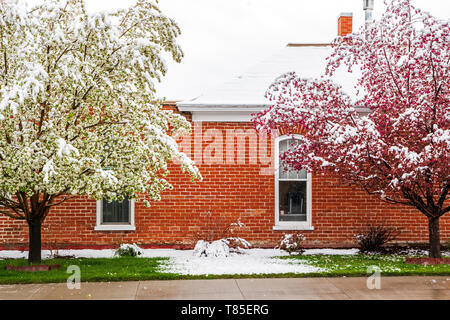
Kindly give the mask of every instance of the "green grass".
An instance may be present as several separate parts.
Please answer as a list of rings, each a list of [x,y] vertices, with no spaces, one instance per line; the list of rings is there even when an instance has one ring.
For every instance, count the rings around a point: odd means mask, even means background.
[[[360,255],[315,255],[293,256],[281,257],[281,259],[286,259],[290,260],[294,263],[299,262],[309,264],[325,270],[320,272],[307,274],[310,276],[320,276],[324,277],[345,276],[364,276],[368,275],[367,269],[371,266],[376,266],[380,268],[382,275],[389,276],[424,275],[450,275],[450,265],[427,265],[405,264],[405,256],[395,255]]]
[[[22,259],[12,260],[0,260],[0,284],[27,283],[49,283],[66,282],[69,275],[66,271],[70,265],[75,265],[80,267],[81,275],[81,280],[90,282],[99,281],[129,281],[161,279],[179,279],[178,275],[159,272],[159,267],[167,261],[167,258],[139,258],[126,257],[122,258],[115,258],[109,259],[105,258],[91,259],[60,259],[44,260],[41,264],[60,264],[61,268],[49,271],[28,272],[10,271],[5,270],[7,264],[16,266],[27,265],[27,261]]]
[[[106,259],[108,258],[86,259],[59,259],[45,260],[41,264],[60,264],[61,268],[56,270],[35,272],[6,271],[6,265],[27,265],[27,261],[23,259],[11,260],[0,260],[0,284],[39,283],[51,283],[66,282],[69,275],[66,271],[68,266],[73,265],[79,266],[81,271],[81,278],[83,282],[129,281],[152,280],[196,279],[259,278],[308,277],[366,276],[368,266],[378,266],[384,276],[415,275],[450,275],[450,265],[410,265],[404,263],[405,257],[396,255],[307,255],[303,256],[294,256],[280,257],[288,260],[292,263],[304,263],[319,267],[324,271],[302,274],[287,273],[283,274],[219,275],[202,275],[198,276],[182,275],[162,272],[160,268],[168,262],[169,258],[135,258],[129,257]]]

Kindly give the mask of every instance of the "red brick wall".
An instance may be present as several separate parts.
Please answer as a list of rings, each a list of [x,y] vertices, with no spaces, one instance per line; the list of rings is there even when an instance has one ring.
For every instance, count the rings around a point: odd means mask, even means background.
[[[187,175],[183,173],[173,164],[169,180],[175,188],[162,194],[162,202],[153,203],[149,209],[136,202],[135,213],[136,231],[122,232],[110,232],[93,231],[96,224],[96,202],[82,197],[70,201],[58,207],[53,208],[43,227],[43,242],[45,247],[89,247],[102,246],[111,247],[123,243],[136,243],[142,245],[163,245],[192,244],[196,233],[224,229],[227,225],[240,217],[246,227],[236,231],[235,235],[243,237],[256,246],[274,246],[286,231],[273,231],[274,219],[274,176],[261,174],[261,167],[268,167],[259,163],[253,164],[260,146],[250,152],[248,145],[242,145],[236,150],[240,156],[245,155],[245,159],[234,159],[236,164],[229,164],[233,157],[226,153],[226,138],[223,139],[223,162],[228,157],[228,164],[204,164],[199,165],[204,181],[192,183]],[[354,188],[340,185],[335,178],[313,175],[312,186],[312,222],[315,231],[303,231],[308,245],[327,246],[338,246],[353,245],[355,233],[369,220],[378,221],[385,220],[387,225],[403,227],[404,231],[398,240],[402,242],[427,242],[427,219],[414,209],[398,206],[388,205]],[[11,247],[27,244],[27,227],[25,223],[0,216],[0,248]],[[227,130],[241,129],[252,130],[252,125],[248,123],[202,123],[202,133],[214,128],[225,137]],[[441,218],[441,233],[442,241],[448,241],[450,237],[450,214]],[[200,149],[192,142],[182,144],[188,154],[190,144],[191,156],[198,159]]]

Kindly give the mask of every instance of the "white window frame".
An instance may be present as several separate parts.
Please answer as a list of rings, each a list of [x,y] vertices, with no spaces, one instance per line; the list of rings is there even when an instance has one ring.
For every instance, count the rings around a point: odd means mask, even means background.
[[[274,146],[275,150],[274,154],[275,158],[274,160],[275,166],[275,225],[273,226],[273,230],[314,230],[314,227],[312,225],[312,174],[308,171],[306,182],[307,183],[306,190],[307,194],[306,196],[307,200],[306,215],[306,221],[280,221],[279,216],[279,205],[280,201],[279,196],[279,185],[280,177],[279,179],[280,155],[280,142],[285,140],[294,139],[300,139],[301,135],[293,135],[284,135],[276,138]],[[287,179],[284,181],[305,181],[305,179]]]
[[[136,231],[135,222],[135,200],[131,198],[130,203],[130,223],[120,223],[114,224],[110,223],[102,224],[103,205],[103,201],[98,199],[96,206],[96,225],[94,229],[96,231]]]

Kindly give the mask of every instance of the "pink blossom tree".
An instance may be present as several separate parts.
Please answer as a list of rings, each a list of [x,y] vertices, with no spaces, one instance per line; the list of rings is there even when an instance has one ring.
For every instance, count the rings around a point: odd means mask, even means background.
[[[254,121],[257,130],[280,130],[293,133],[295,128],[302,127],[304,133],[297,146],[282,155],[282,160],[289,166],[295,169],[304,168],[315,172],[336,174],[344,181],[357,186],[387,202],[414,207],[428,218],[430,251],[430,257],[437,258],[441,256],[440,243],[439,218],[450,210],[448,199],[450,180],[449,162],[450,156],[450,74],[450,21],[440,21],[429,14],[413,7],[409,0],[394,0],[388,4],[385,12],[379,20],[366,23],[357,33],[335,39],[332,45],[333,49],[324,76],[313,80],[302,79],[294,73],[287,73],[276,79],[265,95],[272,103],[271,107],[255,116]],[[357,101],[353,101],[340,87],[332,82],[331,77],[339,67],[346,67],[350,71],[360,68],[361,75],[356,86],[359,92]],[[362,114],[362,108],[370,111]]]

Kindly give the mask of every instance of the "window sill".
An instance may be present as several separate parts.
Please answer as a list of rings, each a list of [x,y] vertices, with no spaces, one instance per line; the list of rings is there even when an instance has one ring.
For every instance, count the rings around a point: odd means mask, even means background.
[[[309,231],[313,231],[314,229],[314,227],[313,226],[299,225],[293,224],[289,224],[291,225],[277,225],[273,226],[273,230],[298,230]]]
[[[93,229],[96,231],[135,231],[136,229],[136,227],[132,225],[99,225],[101,226],[97,226]]]

